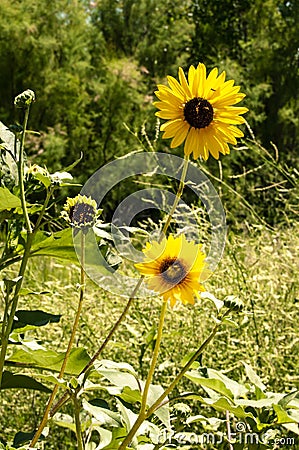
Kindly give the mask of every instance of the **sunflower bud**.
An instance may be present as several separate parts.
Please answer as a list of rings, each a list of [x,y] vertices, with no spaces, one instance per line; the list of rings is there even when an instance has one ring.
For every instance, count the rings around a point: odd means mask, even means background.
[[[17,108],[28,108],[31,104],[31,103],[35,101],[35,94],[32,90],[28,89],[26,90],[17,96],[15,97],[14,104]]]
[[[65,219],[73,228],[87,232],[89,228],[95,225],[97,217],[100,212],[97,208],[97,202],[90,197],[79,195],[73,198],[67,198],[62,215]]]

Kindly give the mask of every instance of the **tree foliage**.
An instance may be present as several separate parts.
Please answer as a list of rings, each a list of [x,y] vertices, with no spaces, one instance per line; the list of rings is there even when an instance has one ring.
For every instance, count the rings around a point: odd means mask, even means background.
[[[0,73],[1,120],[7,124],[15,122],[12,100],[16,94],[29,87],[36,92],[38,101],[32,109],[31,122],[40,132],[40,137],[32,136],[29,158],[35,162],[41,163],[46,160],[51,169],[56,170],[63,164],[69,164],[83,152],[85,156],[77,170],[77,175],[84,171],[84,178],[103,164],[140,146],[143,137],[140,131],[144,123],[151,139],[155,136],[155,123],[153,102],[156,83],[163,81],[168,73],[176,77],[179,64],[187,69],[188,65],[203,62],[210,68],[217,66],[235,80],[247,94],[245,101],[250,110],[247,118],[256,136],[267,149],[272,141],[279,149],[281,162],[293,167],[297,161],[298,103],[295,96],[298,91],[298,35],[296,19],[299,11],[298,2],[277,0],[242,0],[209,2],[205,0],[167,0],[163,3],[156,0],[107,0],[97,1],[75,0],[54,0],[50,2],[23,0],[2,0],[0,14],[0,42],[1,46]],[[261,162],[258,156],[244,152],[234,159],[238,170],[249,161],[258,166]],[[165,149],[165,143],[159,140],[157,149]]]

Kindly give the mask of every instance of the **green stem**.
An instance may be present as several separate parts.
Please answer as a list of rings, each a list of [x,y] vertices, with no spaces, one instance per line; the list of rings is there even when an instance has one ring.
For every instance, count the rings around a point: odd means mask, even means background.
[[[2,328],[2,334],[0,360],[0,387],[1,385],[3,372],[8,343],[18,302],[19,294],[23,281],[25,271],[30,254],[30,250],[33,240],[34,235],[33,235],[27,208],[26,203],[24,183],[24,155],[25,137],[29,114],[30,107],[28,105],[25,111],[22,135],[19,153],[18,166],[18,171],[20,194],[21,204],[23,213],[25,220],[25,224],[27,232],[27,237],[23,256],[18,275],[19,279],[15,286],[14,293],[11,303],[11,307],[10,312],[7,307],[3,321]],[[17,140],[15,136],[15,155],[16,153]],[[8,297],[6,300],[8,306]]]
[[[55,186],[51,186],[51,188],[49,189],[47,189],[46,198],[43,205],[37,220],[34,228],[34,232],[35,234],[38,230],[41,224],[42,219],[48,206],[50,200],[55,189]]]
[[[78,450],[84,450],[84,447],[82,433],[80,415],[80,402],[79,402],[77,397],[75,393],[74,395],[73,393],[72,398],[74,406],[74,413],[75,419],[76,433],[78,448]]]
[[[8,317],[7,321],[3,321],[2,330],[2,337],[0,359],[0,385],[1,387],[2,378],[4,367],[5,359],[9,338],[11,331],[15,314],[17,307],[20,289],[21,289],[25,271],[30,254],[30,249],[32,244],[33,238],[33,233],[28,233],[24,252],[21,264],[18,275],[19,279],[15,286],[14,295],[11,302],[11,307]]]
[[[203,352],[212,340],[216,334],[219,328],[222,324],[223,319],[231,312],[229,308],[222,316],[216,324],[210,334],[194,354],[182,369],[180,372],[169,386],[163,393],[149,409],[147,413],[146,418],[150,416],[154,411],[160,407],[163,400],[171,393],[174,388],[180,381],[191,366],[199,357]]]
[[[78,305],[76,314],[71,334],[68,345],[61,368],[58,377],[60,380],[64,375],[68,359],[74,342],[75,336],[77,330],[82,309],[84,296],[85,286],[85,273],[84,269],[85,265],[85,236],[83,232],[81,232],[81,261],[80,292]],[[48,420],[49,414],[58,390],[59,385],[57,383],[53,389],[53,390],[49,399],[41,422],[38,429],[35,434],[30,444],[30,447],[34,447],[36,444]]]
[[[222,316],[219,321],[214,327],[210,334],[195,353],[186,364],[177,376],[169,386],[154,403],[147,411],[141,411],[135,423],[129,433],[125,439],[120,445],[118,450],[124,450],[130,443],[132,439],[140,427],[143,422],[154,413],[156,409],[160,408],[164,399],[171,393],[174,388],[180,381],[191,366],[199,357],[203,352],[214,337],[222,323],[223,319],[229,314],[230,310],[227,310]]]
[[[28,233],[32,233],[32,229],[31,225],[26,204],[25,194],[24,181],[24,151],[25,139],[26,129],[28,121],[30,107],[29,106],[25,109],[25,113],[23,127],[21,142],[19,154],[18,167],[18,171],[19,183],[21,203],[24,217],[25,219],[25,225]],[[16,137],[15,142],[16,144]]]
[[[87,372],[102,352],[105,349],[111,338],[118,328],[125,317],[133,301],[136,294],[142,283],[144,276],[142,276],[138,281],[124,309],[122,313],[117,321],[112,328],[104,341],[100,347],[88,363],[82,370],[79,375],[81,375]],[[67,401],[69,397],[69,393],[67,391],[59,400],[56,404],[51,411],[50,416],[54,416],[61,406]]]
[[[135,423],[126,437],[119,447],[119,450],[126,449],[127,445],[131,442],[134,436],[145,419],[146,415],[147,399],[150,386],[152,380],[158,357],[162,336],[163,327],[164,323],[165,316],[167,309],[167,301],[163,301],[161,310],[157,336],[155,347],[152,358],[150,367],[144,388],[142,396],[141,406],[140,411]]]
[[[1,384],[8,343],[18,303],[19,295],[30,254],[31,247],[36,233],[41,223],[44,214],[54,189],[50,189],[47,194],[44,204],[40,213],[33,232],[29,221],[30,229],[27,229],[27,239],[21,264],[18,275],[19,279],[15,286],[14,295],[12,299],[10,312],[8,312],[8,299],[6,299],[6,304],[5,315],[3,319],[2,330],[0,361],[0,387]],[[21,198],[23,197],[25,202],[24,192],[22,187],[24,183],[20,182],[20,186]],[[25,218],[27,212],[26,203],[22,204],[23,211]],[[20,150],[20,156],[23,152],[22,143]],[[19,176],[23,176],[21,172],[19,172]],[[26,121],[27,124],[28,117]],[[21,155],[20,158],[22,162]]]
[[[167,219],[162,230],[162,235],[167,233],[168,228],[173,217],[173,215],[176,209],[180,199],[182,195],[185,184],[185,180],[188,168],[189,160],[189,156],[185,156],[183,168],[180,181],[179,187],[173,204],[171,210],[168,215]]]
[[[142,397],[141,410],[140,412],[143,413],[146,409],[148,392],[153,376],[154,372],[157,362],[162,336],[164,321],[167,309],[167,301],[163,301],[159,321],[157,337],[153,354],[150,368],[147,377]]]

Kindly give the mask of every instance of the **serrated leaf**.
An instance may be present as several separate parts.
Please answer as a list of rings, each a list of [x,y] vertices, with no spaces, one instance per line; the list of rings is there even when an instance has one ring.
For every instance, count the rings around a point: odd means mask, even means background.
[[[43,392],[50,393],[51,391],[49,388],[30,377],[26,375],[18,374],[14,374],[8,371],[4,371],[3,374],[2,381],[0,389],[7,389],[20,388],[24,389],[37,390]]]

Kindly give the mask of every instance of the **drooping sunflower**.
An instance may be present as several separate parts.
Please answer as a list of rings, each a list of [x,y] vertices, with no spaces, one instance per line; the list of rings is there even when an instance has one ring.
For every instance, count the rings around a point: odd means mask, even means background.
[[[134,264],[141,274],[145,275],[148,287],[163,296],[164,301],[170,301],[170,305],[174,306],[178,300],[185,304],[194,304],[195,297],[199,297],[199,293],[205,290],[201,283],[207,276],[208,271],[206,270],[205,255],[201,249],[201,245],[196,244],[192,241],[188,242],[185,236],[181,235],[176,238],[171,235],[166,239],[165,237],[160,243],[156,241],[146,243],[146,247],[143,251],[145,258],[143,263]]]
[[[162,138],[172,138],[171,148],[179,147],[185,140],[184,153],[189,156],[192,152],[195,159],[200,156],[207,161],[210,152],[215,159],[219,159],[219,153],[226,154],[230,153],[229,144],[237,145],[236,139],[244,135],[235,125],[244,123],[244,118],[239,115],[247,112],[248,108],[232,106],[241,101],[246,95],[239,92],[240,86],[234,86],[234,80],[225,81],[226,73],[222,72],[218,76],[218,69],[214,68],[207,77],[205,65],[201,63],[196,67],[190,66],[187,80],[182,68],[179,68],[179,82],[172,76],[167,77],[169,86],[158,85],[158,89],[155,93],[159,100],[153,104],[160,110],[155,115],[168,121],[159,128],[164,132]]]

